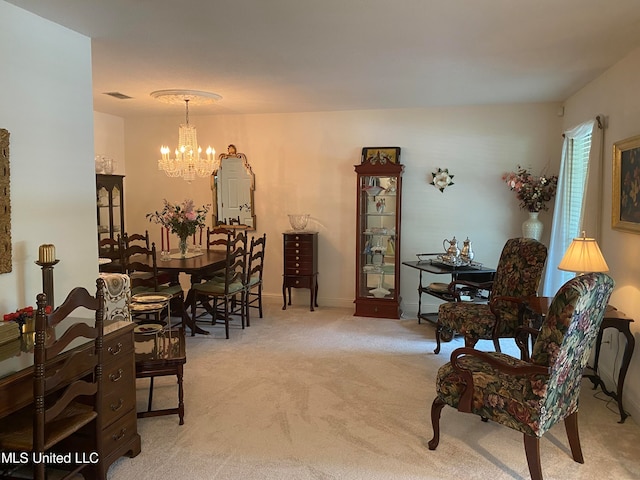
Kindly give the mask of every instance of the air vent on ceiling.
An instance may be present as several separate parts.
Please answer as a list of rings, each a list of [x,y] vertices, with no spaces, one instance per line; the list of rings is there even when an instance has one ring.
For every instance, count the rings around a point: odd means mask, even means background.
[[[103,94],[111,96],[115,98],[123,100],[127,99],[131,99],[132,97],[129,96],[121,93],[119,92],[106,92]]]

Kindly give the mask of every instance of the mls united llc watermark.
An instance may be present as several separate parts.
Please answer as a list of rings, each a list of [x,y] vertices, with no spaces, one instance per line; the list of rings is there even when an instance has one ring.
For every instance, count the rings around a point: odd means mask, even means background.
[[[87,464],[97,464],[99,461],[99,454],[96,452],[70,452],[66,453],[42,452],[29,452],[7,451],[2,451],[0,454],[0,463],[5,464],[23,464],[32,463],[37,464],[44,463],[50,465]]]

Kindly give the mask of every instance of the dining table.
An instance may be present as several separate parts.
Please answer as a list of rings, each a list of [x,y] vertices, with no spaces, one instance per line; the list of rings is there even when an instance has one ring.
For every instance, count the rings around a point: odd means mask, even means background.
[[[198,252],[188,251],[186,258],[180,258],[178,250],[172,250],[170,256],[166,258],[161,258],[158,256],[156,261],[158,270],[169,274],[173,282],[178,282],[179,274],[182,273],[189,275],[191,285],[201,282],[203,278],[209,275],[210,273],[224,268],[226,260],[226,250],[203,249]],[[185,297],[183,312],[183,320],[193,334],[197,333],[205,335],[210,333],[198,327],[188,314],[187,310],[191,303],[193,296],[191,288]],[[134,260],[149,264],[153,261],[147,256],[137,255],[131,258]]]

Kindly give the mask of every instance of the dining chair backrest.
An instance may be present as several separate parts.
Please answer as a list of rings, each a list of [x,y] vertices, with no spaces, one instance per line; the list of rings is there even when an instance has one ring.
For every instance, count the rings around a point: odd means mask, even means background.
[[[127,248],[136,244],[143,246],[148,249],[150,248],[150,239],[148,230],[145,230],[144,234],[137,233],[129,234],[126,231],[123,235],[124,248]]]
[[[103,258],[108,258],[114,261],[121,261],[122,248],[123,244],[122,237],[118,234],[116,239],[109,237],[103,238],[99,240],[99,256]]]
[[[108,323],[119,321],[131,321],[131,316],[129,306],[131,299],[131,283],[130,278],[127,274],[121,273],[101,273],[100,276],[105,282],[104,295],[104,321]]]
[[[230,234],[233,237],[236,233],[236,229],[229,229],[222,227],[217,226],[212,229],[207,227],[206,244],[207,250],[214,250],[218,249],[221,250],[225,249],[228,241],[227,239]]]
[[[232,284],[239,282],[243,283],[246,276],[247,259],[246,240],[246,236],[244,232],[233,233],[227,234],[226,251],[226,265],[224,273],[225,275],[225,294],[228,294]]]
[[[155,243],[152,243],[151,250],[139,245],[131,246],[125,249],[123,254],[125,269],[131,280],[131,285],[132,291],[142,289],[158,291],[159,287],[156,250]]]
[[[62,304],[49,315],[45,314],[46,302],[46,294],[37,295],[36,330],[34,352],[34,403],[35,401],[33,452],[44,452],[60,440],[59,424],[63,423],[74,424],[75,431],[92,420],[100,422],[102,378],[104,295],[105,284],[103,278],[98,278],[96,282],[97,292],[94,298],[85,288],[79,287],[73,289]],[[95,312],[95,322],[87,323],[77,322],[68,327],[63,334],[51,335],[51,329],[57,326],[77,310],[84,308]],[[68,348],[70,344],[80,338],[93,340],[93,352],[88,356],[84,350],[72,350],[68,353],[69,357],[61,364],[57,355]],[[79,379],[63,387],[66,380],[78,372],[93,370],[93,374]],[[61,394],[51,395],[49,394],[64,388]],[[65,412],[73,412],[74,416],[66,417]],[[96,441],[100,442],[101,434],[98,433]],[[96,431],[101,432],[100,425],[96,425]]]
[[[262,281],[263,268],[264,262],[264,257],[266,245],[266,233],[259,237],[256,236],[252,237],[249,251],[246,280],[251,283],[256,284]]]

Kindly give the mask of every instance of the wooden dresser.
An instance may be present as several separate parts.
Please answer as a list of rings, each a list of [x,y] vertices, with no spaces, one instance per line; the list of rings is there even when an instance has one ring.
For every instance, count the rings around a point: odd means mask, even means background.
[[[109,467],[115,460],[124,455],[135,456],[141,451],[141,440],[137,429],[135,366],[135,355],[133,330],[135,323],[130,323],[126,327],[120,328],[105,337],[104,350],[103,387],[104,395],[102,404],[103,450],[99,467],[104,476],[99,474],[98,478],[106,478],[106,473]]]
[[[310,291],[310,310],[314,312],[314,306],[318,306],[317,301],[318,283],[317,279],[318,273],[318,232],[285,232],[283,235],[283,244],[284,252],[283,259],[284,263],[283,286],[283,310],[285,310],[287,305],[287,291],[289,295],[288,305],[291,305],[291,288],[308,288]]]

